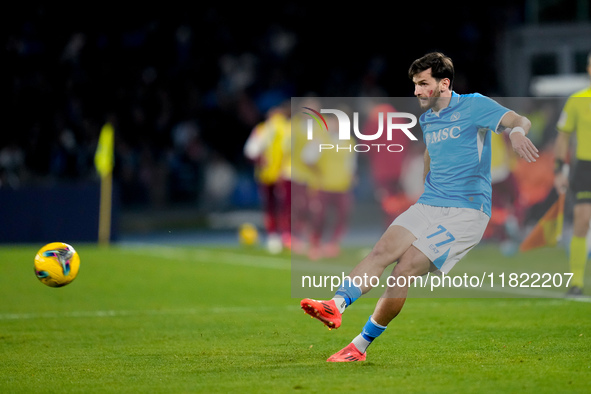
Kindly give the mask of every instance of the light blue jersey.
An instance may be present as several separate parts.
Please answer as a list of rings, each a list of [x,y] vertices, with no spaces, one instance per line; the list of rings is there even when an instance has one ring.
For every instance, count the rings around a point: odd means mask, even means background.
[[[493,100],[478,93],[462,95],[453,92],[449,105],[436,113],[430,109],[421,116],[419,122],[423,132],[423,136],[430,158],[430,169],[425,181],[424,192],[417,202],[428,205],[443,207],[472,208],[479,210],[490,216],[492,191],[490,170],[491,164],[491,131],[497,132],[501,119],[509,110]]]

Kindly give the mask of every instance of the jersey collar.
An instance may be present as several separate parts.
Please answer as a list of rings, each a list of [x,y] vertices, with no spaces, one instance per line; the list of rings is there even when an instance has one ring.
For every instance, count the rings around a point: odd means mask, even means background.
[[[452,95],[450,99],[450,101],[447,107],[443,108],[438,112],[436,112],[431,109],[429,110],[431,115],[438,117],[440,117],[442,113],[456,106],[459,102],[461,95],[458,94],[454,91],[452,91]]]

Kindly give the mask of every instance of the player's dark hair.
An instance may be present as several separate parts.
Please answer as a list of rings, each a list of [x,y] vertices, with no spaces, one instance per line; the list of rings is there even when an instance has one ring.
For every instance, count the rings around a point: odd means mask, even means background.
[[[450,90],[452,86],[454,75],[454,68],[452,59],[439,52],[431,52],[416,60],[412,63],[409,69],[408,73],[410,80],[417,74],[431,68],[432,76],[438,81],[447,77],[450,81]]]

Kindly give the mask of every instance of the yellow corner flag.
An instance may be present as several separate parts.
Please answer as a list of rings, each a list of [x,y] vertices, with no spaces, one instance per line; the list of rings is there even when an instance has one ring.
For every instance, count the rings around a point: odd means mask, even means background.
[[[112,172],[114,164],[114,129],[111,123],[106,123],[102,128],[100,134],[94,160],[97,171],[100,175],[103,178]]]
[[[108,245],[110,240],[112,196],[112,172],[114,165],[114,129],[111,123],[107,122],[102,128],[99,137],[97,148],[94,159],[96,168],[101,178],[101,190],[99,216],[98,243],[102,245]]]
[[[535,226],[528,236],[522,242],[519,250],[522,252],[532,249],[547,246],[555,246],[561,238],[562,236],[564,213],[565,193],[560,193],[558,199],[548,210]]]

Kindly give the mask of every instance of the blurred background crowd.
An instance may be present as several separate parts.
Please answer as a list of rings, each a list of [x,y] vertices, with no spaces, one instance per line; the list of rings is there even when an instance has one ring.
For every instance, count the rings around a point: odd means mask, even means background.
[[[428,51],[441,50],[455,61],[457,73],[453,89],[459,92],[478,92],[491,96],[511,95],[502,83],[502,43],[508,31],[530,25],[551,24],[590,24],[589,2],[576,0],[500,1],[489,3],[460,2],[435,6],[421,5],[321,5],[286,1],[263,7],[255,4],[199,4],[194,7],[179,3],[130,5],[121,9],[102,3],[55,6],[40,2],[10,4],[4,26],[4,125],[0,137],[0,189],[18,190],[28,185],[91,182],[97,179],[93,161],[99,133],[104,123],[111,120],[116,131],[114,180],[118,187],[123,211],[188,206],[207,212],[258,206],[260,199],[253,174],[253,163],[245,157],[243,149],[252,129],[264,119],[269,110],[287,100],[312,94],[322,97],[409,97],[413,88],[407,77],[408,64]],[[577,51],[571,72],[584,72],[586,49]],[[535,65],[532,75],[557,72],[551,65]]]

